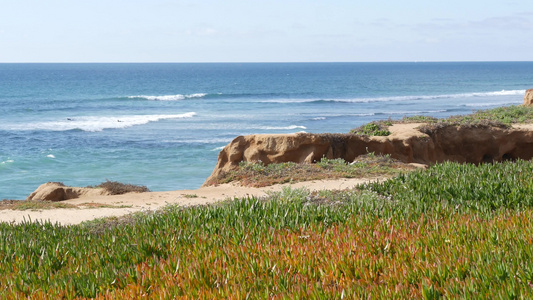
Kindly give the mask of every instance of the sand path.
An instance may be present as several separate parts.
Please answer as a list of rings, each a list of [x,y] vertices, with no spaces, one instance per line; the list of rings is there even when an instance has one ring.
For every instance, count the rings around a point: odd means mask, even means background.
[[[255,196],[259,197],[266,196],[269,191],[280,191],[283,187],[290,186],[294,188],[304,187],[312,191],[321,190],[340,190],[353,187],[362,183],[379,180],[378,178],[354,179],[343,178],[334,180],[318,180],[288,184],[277,185],[260,188],[254,188],[238,186],[233,184],[205,187],[193,190],[182,190],[163,192],[134,193],[112,196],[90,196],[63,201],[70,204],[81,205],[81,208],[69,208],[38,210],[26,210],[22,211],[14,210],[0,210],[0,222],[10,222],[19,223],[25,220],[58,222],[63,225],[78,224],[85,221],[106,217],[120,216],[141,211],[153,211],[169,204],[177,204],[183,206],[203,205],[237,197]],[[95,204],[106,204],[114,207],[88,208]]]

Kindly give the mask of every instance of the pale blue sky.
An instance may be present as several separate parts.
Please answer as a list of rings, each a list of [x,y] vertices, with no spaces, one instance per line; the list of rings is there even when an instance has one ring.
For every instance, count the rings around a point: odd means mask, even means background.
[[[0,0],[0,62],[275,62],[354,61],[533,61],[533,0],[448,0],[444,1],[412,0],[397,1],[389,0],[360,1],[354,0],[307,1],[301,0],[268,1],[252,0],[96,0],[86,1],[64,0]]]

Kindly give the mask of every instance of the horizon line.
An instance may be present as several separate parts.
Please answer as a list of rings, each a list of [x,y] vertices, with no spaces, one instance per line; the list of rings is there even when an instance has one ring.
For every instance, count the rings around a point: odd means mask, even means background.
[[[165,62],[151,61],[140,61],[136,62],[120,61],[85,62],[81,61],[77,62],[0,62],[0,64],[270,64],[280,64],[285,63],[289,64],[322,63],[460,63],[489,62],[493,63],[502,62],[533,62],[533,60],[527,61],[529,60],[441,60],[443,61],[435,60],[423,60],[415,61],[411,60],[407,61],[241,61],[243,62],[235,61],[225,61],[185,62],[169,61]]]

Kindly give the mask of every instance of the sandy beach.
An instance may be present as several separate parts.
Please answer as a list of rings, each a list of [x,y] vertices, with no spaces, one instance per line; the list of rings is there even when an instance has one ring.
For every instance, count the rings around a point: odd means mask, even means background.
[[[348,179],[344,178],[333,180],[318,180],[270,186],[260,188],[244,187],[233,184],[227,184],[205,187],[193,190],[181,190],[162,192],[130,193],[122,195],[104,196],[90,196],[62,201],[62,203],[77,205],[79,208],[68,208],[37,210],[0,210],[0,222],[20,223],[26,220],[37,221],[48,221],[65,225],[78,224],[90,220],[107,217],[117,217],[132,213],[143,211],[154,211],[166,205],[173,204],[184,206],[205,205],[229,199],[251,196],[258,197],[267,196],[268,192],[280,191],[285,187],[300,188],[304,187],[312,191],[323,190],[339,190],[351,188],[362,183],[379,180],[378,178],[358,178]],[[109,207],[90,208],[95,205],[104,205]]]
[[[160,192],[130,193],[121,195],[103,196],[86,195],[79,198],[62,201],[62,203],[78,206],[75,208],[66,208],[35,210],[14,210],[8,209],[0,210],[0,222],[20,223],[25,220],[40,221],[48,221],[65,225],[77,224],[90,220],[107,217],[117,217],[132,213],[146,211],[154,211],[170,204],[176,204],[182,206],[190,206],[210,204],[225,200],[250,196],[257,197],[267,196],[269,192],[281,191],[285,187],[300,188],[305,187],[311,191],[326,190],[340,190],[352,188],[362,183],[387,179],[383,177],[375,178],[345,178],[330,180],[317,180],[275,185],[260,188],[244,187],[234,183],[203,187],[191,190],[180,190]],[[389,128],[392,133],[389,137],[405,139],[423,134],[415,129],[423,123],[411,123],[409,124],[395,124]],[[533,130],[533,124],[520,124],[512,126],[516,129],[529,131]],[[419,164],[411,164],[420,167],[425,167]]]

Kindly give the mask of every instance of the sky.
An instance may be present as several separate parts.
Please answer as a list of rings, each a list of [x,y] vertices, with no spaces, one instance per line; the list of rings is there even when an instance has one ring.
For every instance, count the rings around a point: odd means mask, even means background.
[[[452,0],[440,1],[418,0],[327,0],[98,0],[84,1],[62,0],[0,0],[0,62],[320,62],[456,61],[533,61],[533,0]]]

